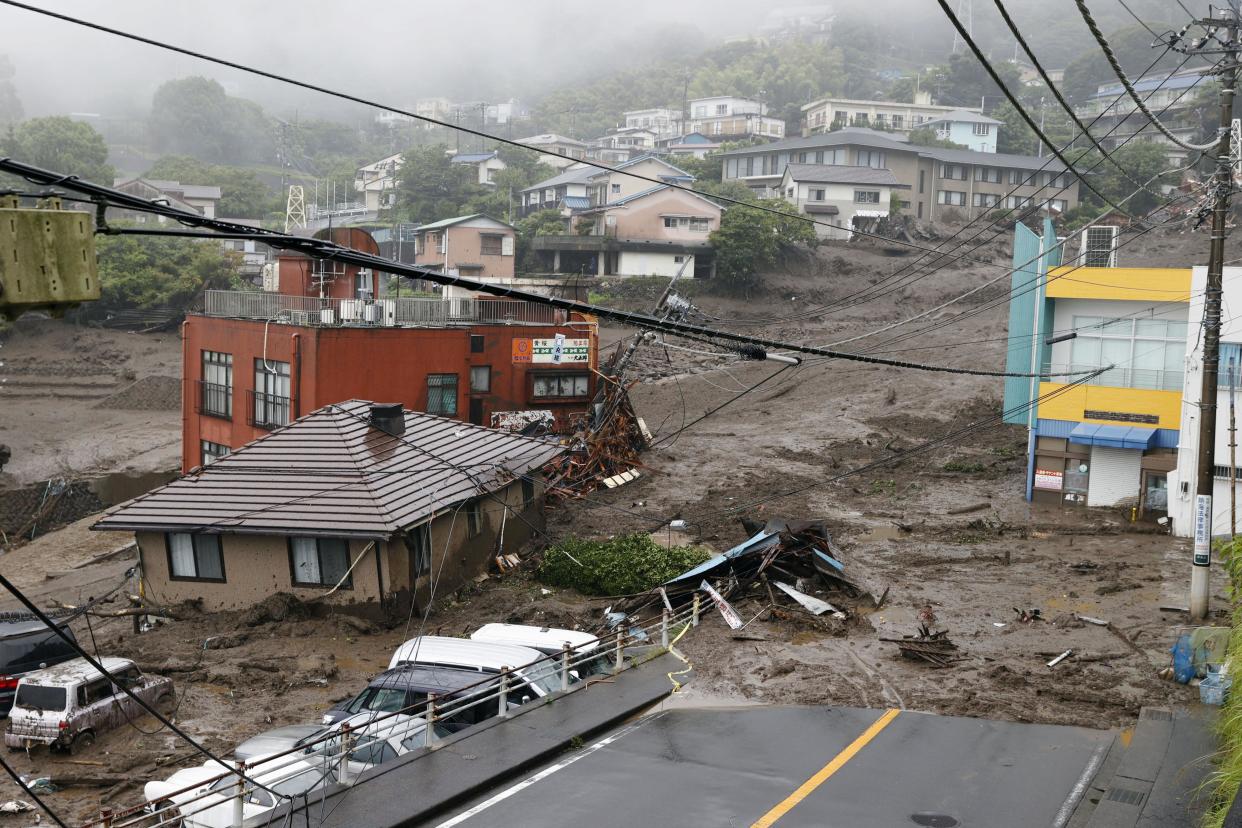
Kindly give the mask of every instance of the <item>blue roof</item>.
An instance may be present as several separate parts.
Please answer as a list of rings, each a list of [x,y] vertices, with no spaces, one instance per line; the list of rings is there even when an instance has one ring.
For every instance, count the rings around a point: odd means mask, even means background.
[[[1189,88],[1200,82],[1205,77],[1198,73],[1171,76],[1161,76],[1144,78],[1132,83],[1136,93],[1150,92],[1157,89],[1166,90],[1176,90]],[[1104,87],[1100,87],[1094,97],[1114,97],[1125,93],[1124,87],[1118,83]]]
[[[584,210],[589,209],[592,205],[589,197],[583,196],[564,196],[561,201],[564,206],[572,210]]]
[[[1073,443],[1106,447],[1146,450],[1150,446],[1157,429],[1129,426],[1115,426],[1084,422],[1075,426],[1070,433],[1069,441]]]
[[[480,163],[496,157],[497,153],[493,150],[492,152],[482,153],[459,154],[454,156],[450,159],[452,163]]]

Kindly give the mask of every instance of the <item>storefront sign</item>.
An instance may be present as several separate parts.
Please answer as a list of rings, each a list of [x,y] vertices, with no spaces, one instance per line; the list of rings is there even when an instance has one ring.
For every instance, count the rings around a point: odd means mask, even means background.
[[[589,363],[590,339],[568,339],[559,334],[556,338],[546,339],[527,339],[515,338],[512,342],[512,363],[559,364],[584,364]]]
[[[1108,420],[1120,422],[1136,423],[1150,425],[1159,425],[1159,417],[1156,415],[1095,410],[1084,410],[1083,415],[1084,419],[1101,420]]]
[[[1193,565],[1206,567],[1210,565],[1210,552],[1212,508],[1212,495],[1197,495],[1195,503]]]
[[[1034,475],[1034,488],[1046,490],[1061,491],[1063,487],[1063,472],[1059,471],[1040,469],[1036,468]]]

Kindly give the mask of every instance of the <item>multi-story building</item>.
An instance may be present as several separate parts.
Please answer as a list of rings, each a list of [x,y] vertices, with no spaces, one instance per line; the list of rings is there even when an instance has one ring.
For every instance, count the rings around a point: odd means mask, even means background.
[[[682,110],[667,108],[653,108],[647,109],[623,112],[624,129],[642,129],[654,132],[657,140],[663,140],[680,134],[683,115]]]
[[[1206,266],[1194,266],[1186,292],[1189,296],[1187,342],[1181,413],[1181,434],[1177,467],[1168,477],[1169,514],[1175,536],[1190,537],[1194,535],[1196,484],[1200,454],[1199,431],[1201,421],[1203,341],[1202,325],[1206,282]],[[1225,312],[1221,321],[1215,439],[1213,451],[1213,516],[1211,531],[1213,537],[1231,536],[1236,519],[1230,509],[1231,487],[1242,502],[1242,461],[1236,448],[1230,448],[1242,419],[1238,407],[1242,405],[1242,319],[1236,313]],[[1225,266],[1223,276],[1223,304],[1228,310],[1242,306],[1242,268]]]
[[[453,155],[449,162],[455,165],[472,166],[476,169],[477,183],[482,186],[491,187],[495,186],[495,176],[507,166],[496,151],[475,153],[461,153]]]
[[[486,122],[491,124],[506,125],[519,121],[530,120],[530,108],[516,99],[511,98],[507,101],[485,105],[485,116]]]
[[[421,225],[415,232],[415,264],[439,272],[488,281],[500,281],[513,280],[515,273],[515,227],[482,214],[472,214]],[[476,294],[449,286],[443,289],[445,298],[471,297]]]
[[[1173,143],[1158,131],[1151,128],[1150,123],[1138,110],[1120,83],[1099,85],[1093,95],[1075,106],[1076,113],[1082,119],[1093,122],[1093,132],[1099,135],[1101,144],[1110,150],[1133,139],[1155,142],[1166,146],[1168,159],[1172,165],[1184,165],[1190,152]],[[1197,140],[1202,127],[1197,114],[1197,97],[1192,88],[1198,85],[1206,86],[1210,77],[1202,67],[1189,70],[1145,76],[1133,82],[1134,89],[1151,111],[1159,114],[1160,121],[1181,140],[1191,142]]]
[[[889,215],[894,194],[909,188],[900,184],[890,170],[865,167],[834,165],[788,164],[780,186],[781,197],[795,205],[800,213],[815,216],[828,216],[838,227],[819,224],[814,226],[820,238],[850,240],[856,230],[866,232],[872,230],[879,219]]]
[[[716,96],[707,98],[693,99],[688,102],[689,110],[686,132],[700,132],[716,140],[755,138],[781,139],[785,134],[785,124],[781,119],[768,117],[763,102],[732,96]]]
[[[325,405],[356,398],[401,402],[408,409],[484,424],[536,418],[567,429],[586,415],[595,389],[598,340],[594,319],[520,301],[494,299],[401,297],[400,283],[367,269],[285,253],[279,260],[277,292],[208,291],[203,312],[189,314],[183,324],[183,471],[204,464]],[[318,234],[352,248],[375,254],[379,247],[364,230],[338,228]]]
[[[935,131],[937,137],[960,145],[967,149],[979,152],[996,152],[999,129],[1003,122],[975,112],[958,109],[925,123],[924,126]]]
[[[398,153],[361,167],[356,171],[354,186],[368,212],[377,212],[381,209],[389,207],[395,202],[398,171],[403,161],[403,154]]]
[[[898,135],[866,129],[848,128],[833,132],[738,149],[723,153],[723,180],[741,182],[762,196],[773,197],[780,194],[780,183],[789,164],[849,165],[891,170],[899,185],[910,189],[902,194],[902,211],[918,218],[937,219],[953,207],[959,214],[972,217],[992,209],[1017,209],[1042,206],[1059,213],[1078,205],[1078,180],[1056,159],[915,145]]]
[[[823,98],[802,106],[802,135],[825,133],[848,126],[882,129],[904,134],[912,130],[926,127],[928,122],[940,120],[951,113],[960,112],[983,114],[980,108],[933,105],[928,92],[915,92],[913,103],[835,98]]]
[[[1051,222],[1045,219],[1042,238],[1019,222],[1015,234],[1006,370],[1015,373],[1044,373],[1049,379],[1007,378],[1004,397],[1005,421],[1029,428],[1026,498],[1041,503],[1134,509],[1136,514],[1164,514],[1169,506],[1169,479],[1185,452],[1178,433],[1184,426],[1183,383],[1189,319],[1195,316],[1188,300],[1192,293],[1191,268],[1117,267],[1107,242],[1102,251],[1077,256],[1064,265]],[[1092,227],[1081,238],[1101,232],[1110,241],[1116,228]],[[1108,369],[1080,383],[1085,373]]]
[[[701,159],[720,150],[721,146],[720,142],[715,141],[699,132],[692,132],[686,135],[682,135],[660,142],[660,146],[671,157],[687,156]]]
[[[540,150],[538,161],[558,169],[563,169],[587,157],[588,146],[586,142],[560,135],[551,133],[517,139],[517,142]]]

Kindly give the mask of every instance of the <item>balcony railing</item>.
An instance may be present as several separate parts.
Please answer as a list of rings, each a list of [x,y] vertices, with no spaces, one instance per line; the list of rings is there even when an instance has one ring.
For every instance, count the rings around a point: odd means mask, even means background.
[[[248,424],[255,427],[270,430],[288,424],[290,412],[290,398],[253,390],[249,391]]]
[[[1135,368],[1127,366],[1119,366],[1093,377],[1084,384],[1090,385],[1152,390],[1183,391],[1184,371],[1178,370]],[[1045,374],[1054,373],[1059,375],[1051,379],[1056,382],[1072,382],[1082,376],[1084,372],[1099,370],[1103,366],[1072,363],[1045,366],[1043,370]]]
[[[366,299],[327,299],[262,292],[209,290],[205,292],[203,314],[212,317],[244,318],[319,327],[356,326],[387,327],[445,327],[475,324],[535,325],[565,324],[569,312],[520,300],[463,298],[447,299],[398,298]]]
[[[199,380],[197,384],[197,390],[195,402],[195,410],[198,414],[226,419],[232,419],[232,390],[231,386]]]

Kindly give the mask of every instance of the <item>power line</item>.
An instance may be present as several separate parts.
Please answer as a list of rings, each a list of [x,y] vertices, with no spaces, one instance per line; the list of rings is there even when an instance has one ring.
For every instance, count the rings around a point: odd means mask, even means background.
[[[1178,138],[1154,115],[1150,111],[1143,100],[1139,98],[1132,84],[1125,74],[1111,46],[1101,31],[1084,0],[1074,0],[1083,19],[1095,40],[1102,50],[1112,70],[1140,112],[1170,141],[1178,146],[1191,151],[1203,151],[1215,148],[1219,140],[1200,145],[1189,143]]]
[[[1155,31],[1132,10],[1125,0],[1117,0],[1127,13],[1158,41],[1163,37]]]

